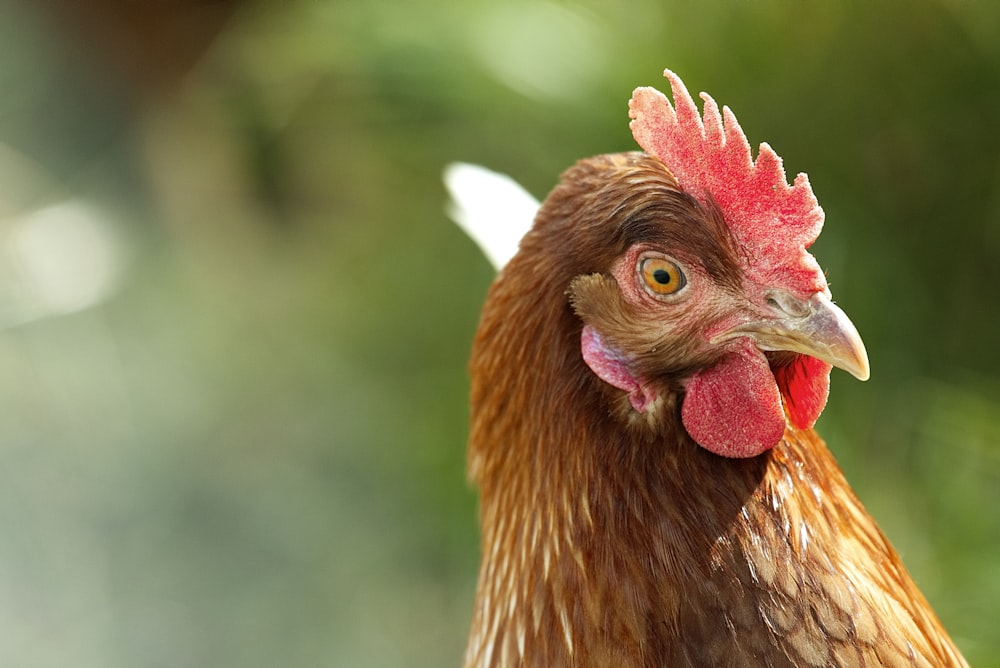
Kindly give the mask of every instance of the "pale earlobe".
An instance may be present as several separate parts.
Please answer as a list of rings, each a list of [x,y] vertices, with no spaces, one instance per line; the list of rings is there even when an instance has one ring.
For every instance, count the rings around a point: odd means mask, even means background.
[[[582,329],[581,340],[581,350],[584,361],[594,374],[603,381],[628,393],[631,404],[636,411],[643,412],[650,403],[654,397],[647,394],[641,382],[628,367],[620,353],[608,346],[601,336],[593,327],[587,325]]]

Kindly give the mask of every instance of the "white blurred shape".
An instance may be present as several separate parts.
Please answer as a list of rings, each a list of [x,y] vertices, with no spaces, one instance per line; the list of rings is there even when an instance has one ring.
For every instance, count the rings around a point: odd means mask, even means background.
[[[582,94],[590,83],[602,76],[608,57],[605,43],[595,20],[582,11],[549,1],[502,4],[485,13],[474,32],[475,49],[482,62],[496,78],[513,89],[532,98],[572,99]]]
[[[97,209],[79,200],[72,199],[32,211],[4,223],[0,243],[3,261],[0,270],[5,283],[4,292],[0,297],[0,325],[8,326],[52,315],[75,312],[100,302],[114,289],[120,275],[123,261],[120,247],[111,228]]]
[[[498,271],[512,258],[517,251],[521,239],[531,226],[540,204],[529,192],[508,176],[469,163],[452,163],[446,167],[444,174],[445,183],[451,196],[447,213],[477,244]]]

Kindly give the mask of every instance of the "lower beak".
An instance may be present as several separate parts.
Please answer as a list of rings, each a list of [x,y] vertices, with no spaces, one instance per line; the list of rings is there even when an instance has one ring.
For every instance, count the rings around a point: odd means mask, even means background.
[[[867,380],[870,374],[867,352],[856,328],[844,312],[822,293],[815,294],[808,301],[802,301],[782,291],[770,291],[768,301],[776,316],[738,326],[724,334],[720,339],[741,336],[750,336],[762,351],[790,351],[814,357],[846,371],[862,381]]]

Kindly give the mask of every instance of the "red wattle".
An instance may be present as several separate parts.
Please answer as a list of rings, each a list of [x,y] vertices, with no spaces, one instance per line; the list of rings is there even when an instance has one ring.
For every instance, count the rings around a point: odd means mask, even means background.
[[[696,374],[689,380],[681,412],[682,421],[689,434],[699,445],[718,455],[734,458],[753,457],[777,445],[785,431],[785,417],[777,384],[766,357],[748,340],[742,349],[729,354],[713,366]]]
[[[775,370],[774,376],[784,400],[789,419],[794,426],[801,429],[812,428],[825,406],[829,395],[829,378],[832,367],[829,363],[806,355],[797,355],[791,364]]]

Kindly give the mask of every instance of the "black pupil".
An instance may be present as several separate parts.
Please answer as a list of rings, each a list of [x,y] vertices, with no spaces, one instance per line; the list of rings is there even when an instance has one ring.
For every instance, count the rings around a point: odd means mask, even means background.
[[[662,285],[668,285],[671,281],[671,277],[668,271],[664,269],[656,269],[653,273],[653,277],[656,282]]]

